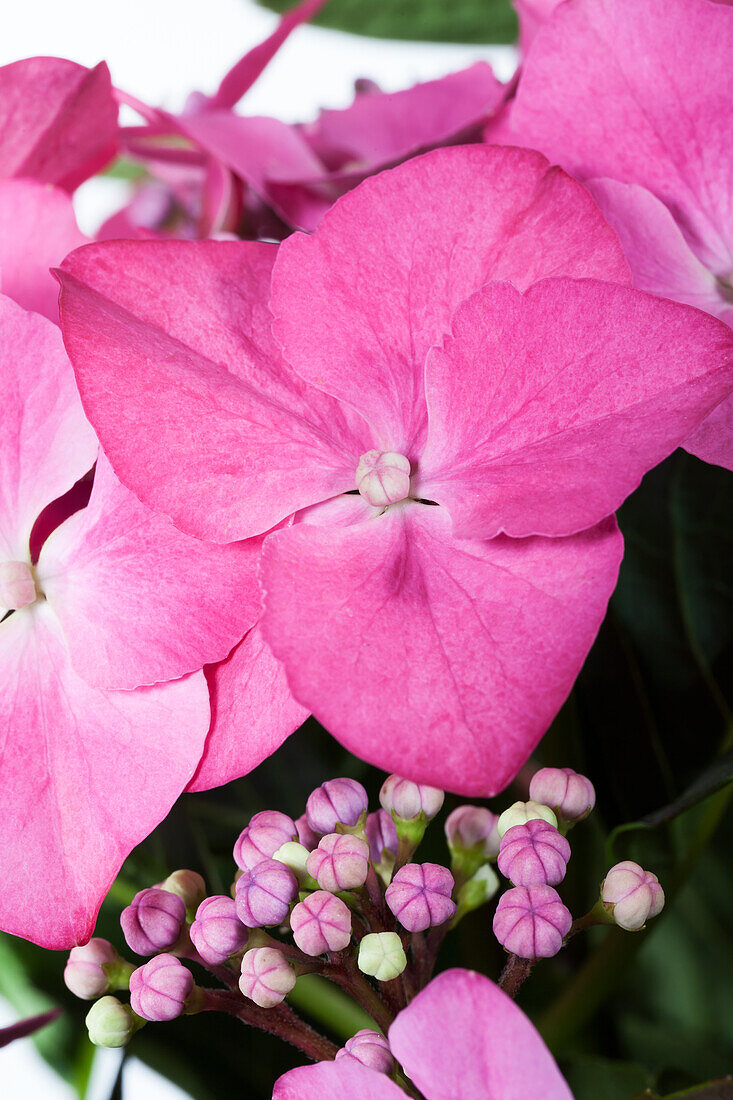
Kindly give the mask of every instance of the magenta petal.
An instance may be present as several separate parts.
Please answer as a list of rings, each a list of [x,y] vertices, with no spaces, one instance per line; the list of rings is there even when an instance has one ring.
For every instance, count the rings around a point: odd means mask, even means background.
[[[297,233],[281,244],[272,277],[274,329],[288,362],[301,376],[356,408],[377,431],[379,448],[415,457],[410,448],[424,431],[423,373],[427,350],[447,333],[455,306],[490,279],[509,279],[520,289],[548,275],[590,276],[628,282],[628,269],[617,240],[585,190],[535,152],[479,145],[437,150],[370,179],[337,202],[311,238]]]
[[[68,60],[50,57],[34,57],[0,67],[0,177],[23,177],[57,185],[69,191],[102,168],[116,152],[117,107],[112,95],[110,75],[104,62],[90,70]]]
[[[372,446],[363,426],[353,426],[333,400],[302,382],[282,361],[271,335],[267,300],[275,247],[267,244],[216,242],[152,242],[112,241],[79,250],[66,259],[60,275],[62,328],[86,410],[118,477],[148,505],[169,515],[183,531],[216,542],[229,542],[265,532],[297,509],[352,488],[359,455]]]
[[[371,1100],[404,1100],[405,1093],[383,1073],[365,1067],[352,1058],[341,1058],[337,1061],[323,1061],[312,1065],[299,1067],[288,1072],[279,1078],[274,1087],[272,1100]]]
[[[202,673],[162,687],[107,693],[88,686],[71,669],[59,624],[46,602],[15,613],[0,625],[0,651],[3,682],[0,692],[0,785],[6,825],[0,859],[3,890],[0,896],[0,928],[49,948],[66,948],[86,941],[92,933],[98,908],[127,854],[163,819],[189,779],[200,757],[209,721],[208,693]]]
[[[26,311],[8,298],[0,295],[0,405],[3,417],[3,437],[0,449],[0,560],[28,560],[29,538],[34,523],[44,507],[69,490],[93,465],[97,451],[96,439],[84,416],[58,328],[44,317]]]
[[[508,284],[490,284],[460,306],[453,319],[453,335],[430,353],[426,371],[430,428],[417,495],[448,506],[458,536],[490,538],[502,531],[513,536],[570,534],[590,526],[615,510],[640,481],[645,472],[668,455],[733,388],[733,333],[721,322],[700,311],[628,288],[600,282],[553,279],[536,284],[522,295]]]
[[[36,570],[40,586],[63,628],[74,668],[89,684],[101,688],[128,689],[174,679],[202,668],[204,664],[223,659],[261,615],[261,603],[256,573],[260,551],[260,539],[224,546],[205,543],[180,532],[167,518],[147,508],[117,480],[103,454],[99,454],[90,503],[58,528],[43,546]]]
[[[212,724],[200,764],[188,787],[192,791],[201,791],[229,782],[246,774],[274,752],[286,738],[306,720],[309,713],[294,700],[288,687],[283,667],[262,637],[260,626],[255,626],[226,660],[206,670],[211,696]]]
[[[559,7],[536,36],[525,65],[512,114],[512,124],[525,143],[535,146],[581,178],[607,177],[644,186],[671,208],[700,259],[722,275],[729,271],[733,234],[731,199],[733,171],[733,112],[729,109],[733,92],[733,10],[727,5],[698,0],[575,0]],[[700,58],[705,58],[704,80],[701,76]]]
[[[393,507],[378,518],[341,529],[298,526],[269,535],[263,549],[263,581],[266,592],[265,635],[284,664],[293,693],[350,750],[386,771],[396,770],[414,780],[469,795],[497,793],[512,778],[544,732],[567,695],[596,634],[617,575],[623,544],[613,521],[569,539],[462,541],[454,539],[446,509],[413,504]]]
[[[431,1100],[448,1100],[459,1095],[455,1083],[460,1080],[460,1100],[526,1100],[530,1097],[546,1100],[572,1100],[572,1095],[542,1039],[527,1017],[511,999],[483,975],[466,970],[454,969],[440,974],[403,1009],[389,1028],[388,1036],[391,1050],[419,1090]],[[457,1079],[457,1064],[461,1074]]]
[[[733,471],[733,398],[729,397],[718,405],[714,411],[686,438],[683,445],[686,450],[707,462],[717,464]]]
[[[0,184],[0,286],[3,292],[27,309],[39,312],[54,321],[58,320],[58,285],[48,269],[59,264],[69,252],[85,243],[86,239],[77,226],[70,197],[62,191],[28,180],[2,180]]]

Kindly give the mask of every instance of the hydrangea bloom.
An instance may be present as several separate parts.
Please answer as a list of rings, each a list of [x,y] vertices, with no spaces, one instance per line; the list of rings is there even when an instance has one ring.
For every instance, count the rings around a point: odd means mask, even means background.
[[[648,469],[672,450],[733,387],[730,332],[712,317],[604,280],[629,277],[617,240],[582,187],[530,151],[473,146],[438,150],[367,181],[336,204],[311,238],[297,233],[281,246],[210,242],[110,242],[77,250],[62,268],[62,324],[85,407],[121,480],[192,535],[222,542],[259,535],[294,514],[296,521],[268,534],[263,549],[264,631],[296,698],[358,755],[424,783],[468,793],[496,793],[513,776],[564,701],[600,625],[623,550],[612,513]],[[360,459],[373,450],[403,455],[410,463],[409,497],[382,508],[353,493]]]
[[[426,1100],[453,1100],[459,1081],[461,1100],[526,1100],[530,1096],[550,1100],[573,1100],[570,1091],[537,1031],[512,1000],[484,976],[473,972],[455,969],[440,974],[400,1012],[388,1030],[389,1049]],[[274,1085],[273,1100],[341,1100],[346,1095],[362,1100],[401,1100],[405,1093],[384,1075],[349,1058],[338,1058],[333,1062],[323,1062],[289,1071]]]
[[[618,231],[633,272],[635,286],[703,309],[733,324],[733,223],[730,200],[733,171],[733,66],[733,7],[704,0],[575,0],[561,5],[537,35],[525,65],[511,114],[511,128],[522,143],[539,149],[587,182],[608,220]],[[685,448],[704,460],[733,468],[733,400],[728,398],[684,441]]]
[[[126,855],[165,815],[197,767],[209,724],[209,700],[202,664],[223,658],[260,613],[255,574],[257,543],[226,547],[209,546],[179,532],[168,520],[149,511],[118,481],[100,454],[90,503],[49,534],[36,561],[30,554],[31,534],[38,516],[94,465],[98,443],[84,417],[57,326],[0,296],[2,443],[0,452],[0,647],[2,660],[0,782],[6,824],[1,859],[0,928],[52,947],[68,946],[89,938],[99,904]]]

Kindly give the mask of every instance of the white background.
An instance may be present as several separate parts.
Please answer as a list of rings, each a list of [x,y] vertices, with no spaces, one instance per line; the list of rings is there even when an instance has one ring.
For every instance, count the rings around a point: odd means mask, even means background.
[[[227,69],[245,52],[268,35],[275,26],[277,17],[248,0],[121,0],[0,0],[2,15],[0,35],[0,65],[32,55],[63,56],[89,66],[106,59],[116,85],[145,102],[175,110],[181,108],[190,90],[212,92]],[[351,36],[316,27],[304,26],[297,29],[240,105],[242,113],[274,115],[290,123],[314,118],[320,107],[345,107],[352,99],[354,78],[368,75],[389,92],[466,67],[478,59],[489,60],[498,78],[508,80],[517,62],[513,48],[380,41]],[[0,1094],[3,1100],[73,1100],[76,1094],[40,1060],[31,1041],[25,1040],[0,1050]],[[90,235],[124,197],[124,183],[94,179],[81,188],[75,201],[81,228]],[[126,1064],[124,1084],[125,1100],[185,1100],[185,1094],[132,1058]],[[99,1051],[87,1100],[107,1100],[119,1063],[119,1052]],[[0,998],[0,1027],[17,1019],[11,1007]]]

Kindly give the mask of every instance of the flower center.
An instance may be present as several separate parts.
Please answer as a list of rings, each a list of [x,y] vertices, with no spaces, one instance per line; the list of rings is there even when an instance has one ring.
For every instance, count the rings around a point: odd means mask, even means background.
[[[408,459],[400,453],[371,450],[362,455],[357,466],[355,481],[358,492],[374,507],[384,507],[402,500],[409,496],[410,488],[410,464]]]
[[[0,562],[0,604],[10,610],[18,610],[36,601],[37,595],[33,574],[30,566],[27,562],[19,561]]]

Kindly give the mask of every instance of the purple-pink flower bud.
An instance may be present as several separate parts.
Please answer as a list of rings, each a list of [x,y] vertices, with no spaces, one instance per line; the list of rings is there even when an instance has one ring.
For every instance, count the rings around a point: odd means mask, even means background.
[[[247,827],[243,830],[234,846],[233,855],[238,867],[247,871],[263,859],[269,859],[284,843],[296,839],[297,831],[294,821],[282,812],[266,810],[255,814]]]
[[[297,831],[299,843],[309,850],[313,850],[318,844],[321,835],[317,833],[308,824],[307,816],[305,813],[295,820],[295,824]]]
[[[542,884],[556,885],[564,879],[570,854],[570,845],[554,826],[541,819],[532,819],[523,824],[517,825],[509,829],[502,838],[498,861],[498,866],[502,874],[516,886],[530,886]]]
[[[130,1000],[133,1010],[141,1017],[152,1022],[172,1021],[184,1012],[187,999],[191,996],[194,986],[193,974],[175,957],[169,954],[162,954],[155,957],[141,967],[134,971],[130,978]]]
[[[394,1068],[394,1059],[391,1053],[387,1039],[378,1032],[368,1029],[364,1029],[359,1031],[345,1043],[344,1047],[337,1051],[335,1056],[336,1060],[346,1058],[355,1060],[368,1068],[381,1073],[390,1074]]]
[[[320,890],[311,894],[293,908],[290,918],[290,923],[295,942],[304,953],[311,956],[317,956],[326,952],[336,952],[347,948],[351,938],[351,914],[345,903],[333,894]]]
[[[390,813],[382,809],[368,815],[365,829],[370,848],[371,859],[376,864],[382,864],[385,860],[385,853],[394,862],[398,848],[398,840],[396,827]]]
[[[358,782],[349,778],[337,778],[326,782],[311,793],[307,801],[306,814],[308,824],[314,832],[323,835],[337,831],[337,825],[352,827],[358,824],[368,805],[368,798],[365,788]]]
[[[385,892],[385,899],[392,913],[406,929],[412,932],[423,931],[429,927],[439,925],[454,916],[457,908],[451,897],[454,881],[451,872],[443,866],[431,863],[418,864],[407,864],[399,870]]]
[[[544,768],[537,771],[530,781],[529,792],[530,799],[550,807],[559,819],[574,823],[583,819],[591,812],[595,804],[595,791],[593,785],[589,779],[569,768]]]
[[[261,1007],[268,1008],[274,1007],[284,1001],[295,985],[296,973],[281,951],[270,946],[250,949],[243,956],[239,981],[239,987],[243,995]]]
[[[607,874],[601,889],[601,899],[605,908],[618,926],[628,931],[640,930],[649,918],[656,917],[663,907],[665,899],[663,890],[655,874],[646,871],[637,863],[627,860],[615,865]]]
[[[109,991],[109,975],[101,968],[106,964],[114,964],[120,960],[115,948],[105,939],[94,937],[85,945],[75,947],[71,949],[64,971],[64,981],[68,989],[80,999],[91,1000],[101,996]]]
[[[30,564],[24,561],[2,561],[0,565],[0,603],[6,609],[18,610],[29,605],[37,599],[37,595],[33,573]]]
[[[318,847],[309,854],[306,861],[306,869],[309,875],[316,880],[321,889],[335,893],[339,891],[357,889],[365,883],[369,867],[369,847],[365,840],[352,835],[331,833],[324,836],[320,841]]]
[[[264,859],[252,868],[244,872],[237,881],[235,902],[237,915],[242,923],[249,928],[278,925],[287,918],[291,904],[298,894],[298,882],[292,871],[281,862],[271,859]]]
[[[531,887],[519,886],[508,890],[499,900],[493,922],[493,930],[498,940],[507,951],[526,959],[552,957],[559,951],[572,923],[572,916],[553,887],[546,885],[536,885]]]
[[[460,806],[453,810],[446,820],[445,825],[446,838],[452,851],[470,850],[481,846],[481,852],[487,859],[498,855],[500,841],[497,830],[498,816],[485,807],[466,804]]]
[[[412,781],[393,774],[386,779],[380,791],[380,801],[382,808],[397,818],[409,821],[414,820],[422,813],[430,821],[441,809],[444,799],[444,792],[434,787],[418,784]]]
[[[219,965],[246,945],[248,937],[248,930],[237,917],[235,901],[225,896],[213,896],[206,899],[199,905],[195,919],[190,928],[191,939],[200,957],[209,965]]]
[[[139,955],[150,955],[173,946],[180,936],[185,922],[186,910],[184,901],[177,895],[157,887],[153,887],[141,891],[136,895],[131,904],[122,911],[120,922],[126,940],[131,949]]]

